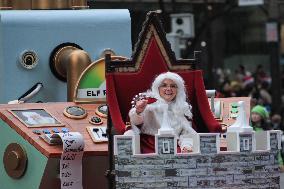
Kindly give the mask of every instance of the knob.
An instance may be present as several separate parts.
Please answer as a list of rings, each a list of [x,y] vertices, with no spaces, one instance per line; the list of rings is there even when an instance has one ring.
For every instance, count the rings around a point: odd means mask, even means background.
[[[19,59],[20,59],[20,62],[23,67],[27,69],[31,69],[35,68],[38,63],[38,57],[36,53],[37,52],[35,52],[31,50],[27,50],[23,52],[22,52]]]
[[[11,177],[15,179],[17,179],[23,176],[25,172],[27,163],[27,156],[25,151],[21,145],[16,143],[11,143],[6,147],[3,158],[4,167],[7,174]]]

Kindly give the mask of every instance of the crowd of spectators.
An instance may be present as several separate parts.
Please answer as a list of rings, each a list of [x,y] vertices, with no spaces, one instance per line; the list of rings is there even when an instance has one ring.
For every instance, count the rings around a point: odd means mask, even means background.
[[[228,69],[225,70],[219,69],[216,70],[216,76],[218,79],[218,85],[217,89],[218,93],[218,97],[251,97],[251,109],[258,105],[259,106],[263,106],[268,113],[267,122],[268,125],[265,127],[268,129],[279,129],[284,131],[284,125],[282,117],[283,116],[281,112],[273,112],[271,108],[272,103],[271,90],[270,86],[271,82],[271,77],[267,74],[262,65],[257,66],[254,72],[251,72],[245,69],[244,65],[239,65],[238,69],[234,70],[234,72]]]
[[[251,117],[250,124],[254,129],[255,131],[266,130],[280,130],[284,131],[284,111],[278,112],[273,112],[271,107],[272,103],[271,88],[271,78],[264,69],[262,65],[258,65],[253,73],[245,69],[244,65],[239,65],[237,69],[232,72],[231,70],[227,69],[217,69],[215,73],[218,81],[218,85],[217,89],[218,93],[218,97],[251,97]],[[283,161],[284,153],[284,149],[282,149],[282,159],[280,154],[279,159],[278,157],[281,170],[284,171]],[[284,71],[281,79],[284,80]],[[276,90],[282,90],[280,89],[273,89]]]

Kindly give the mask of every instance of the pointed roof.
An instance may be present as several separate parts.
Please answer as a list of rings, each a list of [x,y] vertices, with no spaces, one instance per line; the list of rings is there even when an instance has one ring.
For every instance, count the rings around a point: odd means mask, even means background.
[[[145,22],[143,24],[142,30],[139,35],[138,40],[135,46],[133,54],[131,59],[123,61],[110,61],[110,56],[106,55],[107,68],[107,72],[113,72],[111,71],[122,72],[138,72],[143,70],[143,63],[150,61],[152,66],[159,66],[165,68],[164,72],[165,71],[190,70],[194,69],[195,65],[196,59],[182,59],[176,60],[175,53],[171,50],[171,46],[166,38],[166,34],[162,26],[160,19],[160,13],[156,11],[152,11],[147,14]]]

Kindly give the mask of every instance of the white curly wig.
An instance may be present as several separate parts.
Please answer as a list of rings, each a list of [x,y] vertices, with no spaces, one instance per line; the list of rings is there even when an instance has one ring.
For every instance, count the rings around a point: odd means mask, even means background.
[[[175,98],[172,102],[171,104],[173,112],[177,114],[183,114],[192,119],[191,106],[187,101],[186,91],[185,87],[185,83],[181,76],[175,73],[171,72],[166,72],[157,76],[152,84],[151,89],[151,90],[147,92],[149,94],[160,101],[166,102],[161,97],[159,93],[159,88],[164,80],[167,79],[171,79],[177,86],[177,94]]]

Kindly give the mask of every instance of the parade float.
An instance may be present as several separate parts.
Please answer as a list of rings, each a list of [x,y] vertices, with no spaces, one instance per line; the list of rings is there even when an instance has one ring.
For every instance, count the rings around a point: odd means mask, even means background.
[[[18,11],[8,10],[1,12],[0,42],[2,47],[0,53],[1,90],[0,121],[0,152],[2,160],[0,167],[0,176],[1,188],[9,189],[16,188],[63,188],[68,189],[77,188],[114,188],[279,188],[279,168],[275,157],[280,149],[280,131],[269,131],[256,133],[248,126],[250,114],[249,97],[231,98],[215,98],[210,92],[206,93],[203,81],[202,71],[195,68],[203,54],[195,53],[193,59],[176,59],[167,40],[157,12],[149,12],[131,58],[128,58],[131,47],[130,19],[128,10],[34,10]],[[128,112],[131,107],[132,98],[140,92],[148,89],[155,76],[166,71],[178,73],[185,81],[189,99],[192,105],[193,127],[198,133],[192,137],[195,145],[191,153],[176,153],[176,137],[170,133],[156,135],[156,152],[149,154],[140,154],[139,135],[131,136],[122,135],[129,121]],[[66,92],[68,102],[64,99]],[[67,84],[61,81],[67,79]],[[44,103],[29,103],[38,101]],[[3,104],[9,102],[13,104]]]
[[[121,135],[114,135],[114,157],[113,168],[115,172],[114,179],[116,188],[280,188],[280,180],[277,156],[281,147],[281,131],[269,131],[255,132],[249,124],[250,112],[250,97],[214,98],[214,92],[205,90],[203,80],[202,71],[194,68],[198,62],[198,55],[191,60],[176,59],[167,41],[157,13],[150,11],[143,26],[131,60],[111,60],[110,55],[106,57],[107,100],[110,114],[108,119],[112,119],[108,127],[113,126]],[[192,126],[198,133],[189,136],[193,142],[193,151],[188,153],[181,153],[177,151],[177,137],[172,130],[166,127],[164,121],[155,137],[155,153],[141,153],[140,134],[129,136],[123,134],[129,120],[128,115],[131,105],[132,98],[142,91],[146,91],[156,76],[167,71],[178,73],[184,79],[189,101],[192,106]]]

